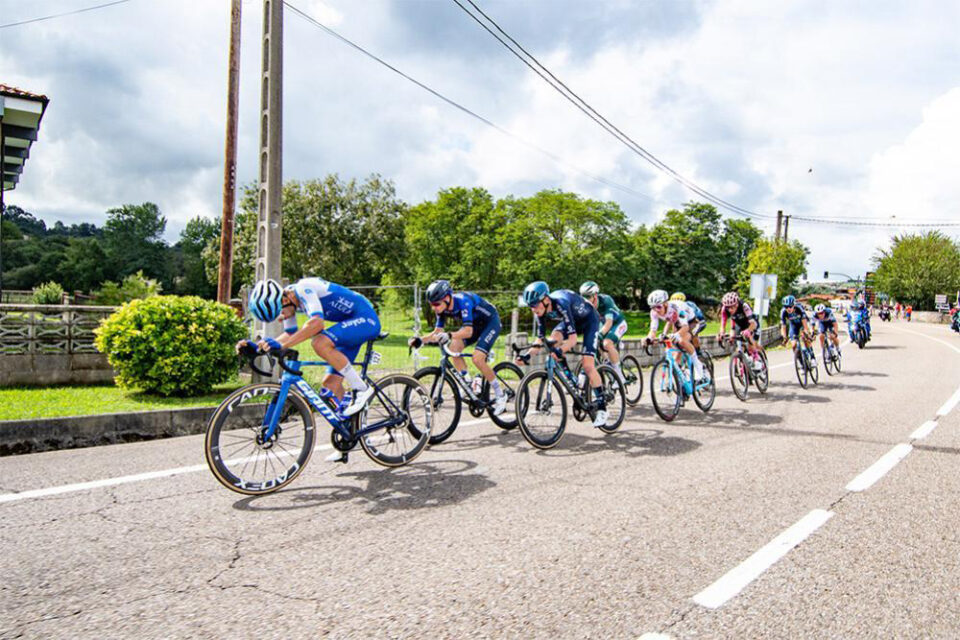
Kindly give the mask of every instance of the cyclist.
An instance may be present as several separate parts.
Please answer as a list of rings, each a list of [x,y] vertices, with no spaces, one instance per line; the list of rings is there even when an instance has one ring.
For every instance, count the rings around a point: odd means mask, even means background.
[[[473,292],[454,292],[448,280],[437,280],[430,284],[426,291],[426,297],[436,316],[435,329],[421,340],[425,343],[445,343],[449,341],[453,351],[460,352],[467,346],[475,345],[472,361],[483,377],[490,383],[495,395],[494,414],[499,416],[506,409],[507,397],[487,360],[495,342],[501,331],[501,324],[498,312],[492,304]],[[469,373],[462,357],[452,358],[454,366],[469,385]],[[445,320],[451,317],[460,318],[461,328],[450,334],[445,332]]]
[[[598,332],[598,339],[604,351],[608,356],[613,367],[623,380],[618,344],[628,328],[627,321],[611,296],[599,293],[599,285],[591,280],[580,285],[579,294],[596,309],[603,323]]]
[[[706,318],[704,314],[697,304],[687,298],[683,292],[676,292],[670,296],[670,301],[686,305],[691,314],[690,328],[692,341],[699,356],[701,353],[700,348],[701,348],[699,336],[706,327]]]
[[[825,347],[825,340],[828,335],[838,354],[841,353],[840,343],[836,328],[837,323],[837,319],[832,309],[827,307],[823,304],[818,304],[814,309],[814,318],[817,322],[820,345],[822,349]]]
[[[806,312],[793,295],[787,295],[782,300],[782,308],[780,317],[781,333],[782,340],[786,343],[788,339],[795,350],[798,343],[798,338],[802,336],[805,347],[810,348],[812,344],[811,328]]]
[[[550,291],[548,285],[542,281],[535,281],[526,286],[523,293],[523,301],[533,311],[535,318],[535,326],[538,336],[530,353],[538,353],[546,337],[546,320],[552,320],[558,323],[551,332],[551,339],[557,341],[562,352],[567,352],[576,345],[578,334],[583,336],[583,348],[582,365],[590,386],[594,393],[598,409],[592,426],[598,427],[605,425],[609,416],[602,388],[602,381],[596,366],[597,340],[599,325],[599,317],[596,310],[579,295],[570,290],[562,290]],[[517,364],[525,364],[519,358]]]
[[[363,408],[375,390],[364,381],[351,364],[364,344],[380,334],[381,324],[373,305],[362,295],[347,288],[320,278],[304,278],[284,289],[273,279],[262,280],[256,283],[249,297],[249,309],[256,319],[268,323],[282,318],[285,333],[277,338],[263,338],[257,345],[262,352],[274,348],[287,348],[309,340],[318,356],[328,363],[327,373],[322,384],[340,400],[344,397],[343,379],[349,382],[353,391],[351,403],[341,411],[344,416],[351,416]],[[299,310],[309,316],[303,327],[299,329],[296,315]],[[237,347],[247,342],[242,340]]]
[[[669,300],[669,294],[663,290],[654,290],[648,295],[647,302],[651,309],[651,329],[645,341],[648,346],[656,336],[660,320],[665,320],[668,327],[674,330],[677,345],[689,355],[694,365],[694,375],[698,381],[704,379],[704,368],[697,354],[693,343],[690,323],[692,319],[692,312],[685,304]]]
[[[753,370],[758,371],[762,370],[762,362],[759,356],[758,344],[755,335],[759,328],[759,324],[748,303],[740,299],[738,293],[734,291],[729,291],[722,297],[720,314],[721,326],[717,337],[718,342],[722,342],[726,335],[726,328],[728,317],[731,322],[731,328],[735,337],[743,336],[747,343],[747,351],[751,355]]]

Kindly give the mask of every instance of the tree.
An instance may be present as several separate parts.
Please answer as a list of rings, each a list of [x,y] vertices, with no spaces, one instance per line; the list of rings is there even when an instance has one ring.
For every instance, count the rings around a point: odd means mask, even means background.
[[[872,260],[876,267],[875,281],[876,289],[888,294],[894,299],[917,308],[930,310],[934,308],[936,294],[954,294],[960,287],[960,245],[939,231],[935,230],[922,233],[893,236],[890,250],[878,249]]]
[[[155,203],[147,202],[139,205],[127,204],[107,211],[107,221],[104,227],[104,247],[108,260],[107,278],[121,278],[142,270],[148,276],[164,280],[168,275],[165,255],[167,247],[162,238],[166,225],[166,220]]]
[[[197,216],[189,221],[181,232],[179,240],[174,247],[179,264],[174,273],[180,274],[175,280],[176,292],[181,295],[196,295],[207,298],[214,298],[216,294],[216,286],[207,279],[204,266],[203,253],[208,244],[215,240],[219,241],[220,227],[219,221]]]
[[[69,291],[91,291],[100,285],[105,279],[105,267],[107,260],[106,254],[100,242],[94,237],[86,238],[71,238],[64,254],[64,258],[60,266],[61,277],[65,287]]]
[[[797,293],[797,284],[800,277],[806,273],[807,256],[810,250],[797,241],[789,242],[760,239],[748,256],[747,263],[738,287],[742,297],[749,298],[750,275],[757,273],[777,274],[778,278],[777,291],[771,303],[771,311],[775,314],[779,312],[781,298],[788,294]]]

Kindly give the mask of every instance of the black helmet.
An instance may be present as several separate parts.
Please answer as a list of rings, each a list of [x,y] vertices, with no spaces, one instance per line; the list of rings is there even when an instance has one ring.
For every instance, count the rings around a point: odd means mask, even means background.
[[[438,302],[448,295],[452,294],[452,288],[450,282],[447,280],[437,280],[429,285],[426,291],[427,302],[434,303]]]

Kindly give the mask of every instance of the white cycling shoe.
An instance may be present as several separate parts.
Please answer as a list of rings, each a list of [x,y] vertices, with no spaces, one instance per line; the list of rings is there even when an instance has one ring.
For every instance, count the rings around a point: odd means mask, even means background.
[[[593,427],[598,427],[605,426],[609,417],[609,413],[606,409],[597,411],[596,417],[593,422]]]
[[[505,411],[507,403],[507,397],[505,393],[500,396],[495,398],[493,410],[493,415],[499,416]]]
[[[375,394],[375,389],[373,386],[369,386],[364,390],[356,393],[353,398],[350,405],[343,411],[343,416],[348,417],[354,415],[364,408],[368,401]]]

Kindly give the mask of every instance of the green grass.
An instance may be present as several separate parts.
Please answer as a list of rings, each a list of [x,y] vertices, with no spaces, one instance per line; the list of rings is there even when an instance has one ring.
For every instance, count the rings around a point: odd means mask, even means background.
[[[114,385],[70,386],[10,388],[0,389],[0,420],[23,420],[27,419],[129,412],[192,407],[215,406],[231,391],[241,385],[238,381],[216,386],[210,394],[188,398],[164,398],[133,390],[125,391]]]

